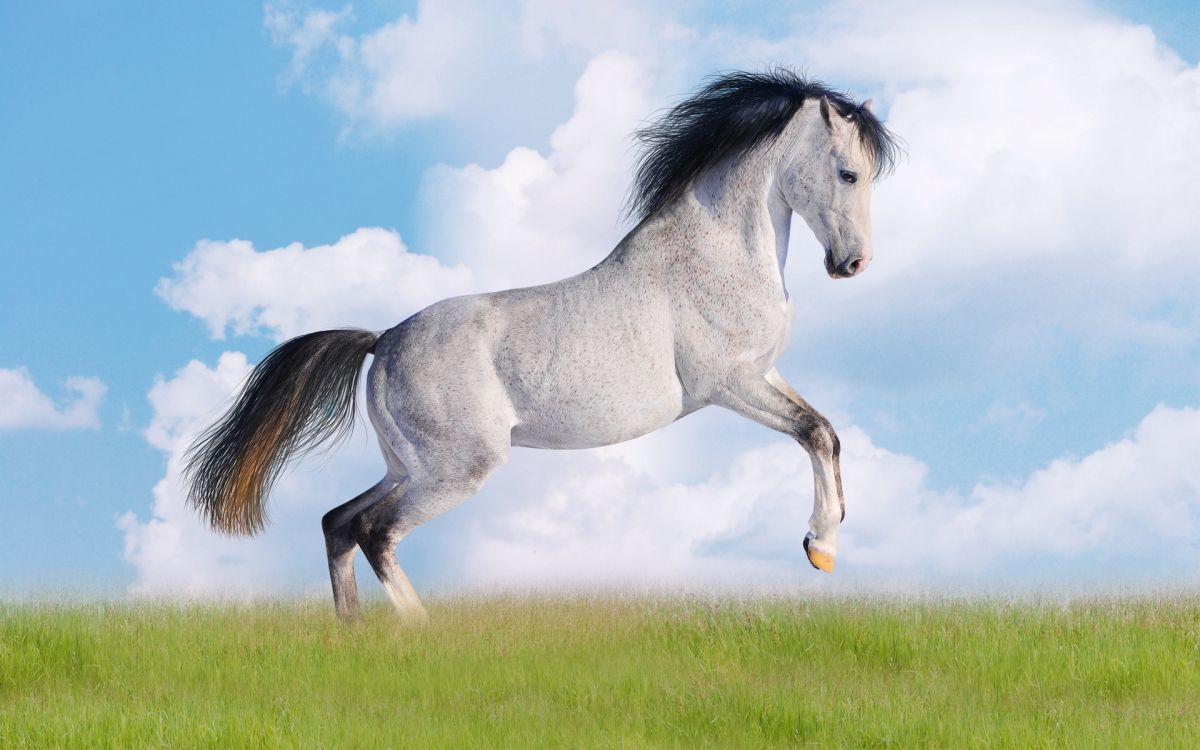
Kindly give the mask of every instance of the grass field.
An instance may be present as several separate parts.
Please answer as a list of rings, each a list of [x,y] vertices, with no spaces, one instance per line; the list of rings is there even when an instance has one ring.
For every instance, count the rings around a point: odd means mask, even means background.
[[[0,605],[0,747],[441,747],[450,748],[577,747],[1116,748],[1200,748],[1200,598],[1176,597],[1144,600],[1096,600],[1067,604],[960,601],[818,600],[709,601],[678,599],[486,599],[433,601],[431,627],[405,630],[378,604],[352,628],[338,625],[326,604],[288,603],[235,607],[102,604],[57,606]]]

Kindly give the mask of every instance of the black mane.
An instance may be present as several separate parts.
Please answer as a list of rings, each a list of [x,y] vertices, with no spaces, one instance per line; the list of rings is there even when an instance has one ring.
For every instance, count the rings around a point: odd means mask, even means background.
[[[837,112],[853,121],[863,147],[873,156],[875,179],[889,172],[894,166],[900,149],[894,137],[871,111],[848,96],[817,81],[810,81],[787,68],[776,68],[764,73],[735,72],[712,76],[699,92],[671,108],[657,122],[635,133],[643,148],[626,209],[640,220],[651,216],[679,196],[701,172],[726,158],[746,152],[779,135],[807,99],[825,97]]]

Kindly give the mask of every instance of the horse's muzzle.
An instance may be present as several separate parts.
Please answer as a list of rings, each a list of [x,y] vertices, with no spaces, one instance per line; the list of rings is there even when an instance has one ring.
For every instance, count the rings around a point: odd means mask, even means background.
[[[825,257],[825,267],[829,276],[835,279],[852,277],[865,271],[869,263],[867,259],[862,256],[858,255],[848,258],[841,263],[835,266],[831,252],[827,251]]]

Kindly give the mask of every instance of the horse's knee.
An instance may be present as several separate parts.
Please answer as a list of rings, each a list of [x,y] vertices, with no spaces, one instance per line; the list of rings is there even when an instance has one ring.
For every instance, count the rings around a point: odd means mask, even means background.
[[[321,523],[322,530],[327,538],[338,533],[343,525],[340,511],[343,510],[339,507],[331,510],[322,516]]]
[[[325,514],[322,518],[322,527],[327,553],[331,558],[339,558],[356,548],[357,543],[344,522],[339,522],[335,509]]]
[[[795,438],[811,452],[816,455],[833,458],[840,456],[840,440],[829,421],[822,416],[814,414],[805,414],[797,422]]]
[[[362,546],[366,548],[373,537],[378,534],[378,526],[376,514],[364,511],[352,519],[349,524],[349,532],[351,537]]]
[[[416,466],[406,479],[403,490],[363,510],[347,522],[349,534],[369,557],[377,549],[392,546],[417,526],[443,513],[474,494],[495,469],[504,463],[507,457],[507,450],[481,446],[473,450],[448,451],[437,456],[440,460],[430,461],[427,466]]]

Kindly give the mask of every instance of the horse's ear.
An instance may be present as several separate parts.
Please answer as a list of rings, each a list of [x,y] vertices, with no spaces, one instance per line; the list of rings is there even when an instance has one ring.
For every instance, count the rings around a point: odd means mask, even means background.
[[[862,103],[862,107],[868,111],[873,111],[873,102],[871,98],[868,98]]]
[[[834,128],[831,118],[830,107],[827,97],[822,96],[820,100],[820,114],[828,129],[832,132]]]

